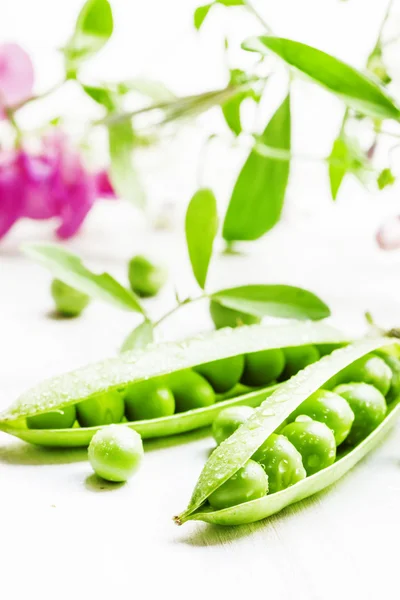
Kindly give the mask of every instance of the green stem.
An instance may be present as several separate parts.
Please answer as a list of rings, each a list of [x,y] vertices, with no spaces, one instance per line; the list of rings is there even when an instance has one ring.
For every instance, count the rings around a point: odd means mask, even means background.
[[[268,33],[272,34],[272,30],[268,23],[266,22],[262,16],[254,6],[250,0],[243,0],[244,5],[245,5],[248,10],[260,23],[265,29]]]
[[[178,303],[178,304],[166,313],[159,319],[157,321],[153,322],[153,326],[154,328],[160,325],[165,320],[171,316],[181,308],[182,306],[193,303],[206,298],[208,296],[205,294],[203,294],[199,296],[194,298],[187,298]]]

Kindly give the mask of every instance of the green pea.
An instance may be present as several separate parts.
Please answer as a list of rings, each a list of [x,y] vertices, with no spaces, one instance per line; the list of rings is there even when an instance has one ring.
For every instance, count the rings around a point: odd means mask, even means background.
[[[150,380],[131,385],[127,389],[124,397],[125,403],[125,413],[129,421],[149,419],[173,415],[175,411],[175,399],[170,389],[160,381],[156,382]]]
[[[141,437],[137,432],[123,425],[111,425],[101,429],[95,433],[89,445],[88,454],[89,460],[92,467],[96,474],[106,480],[114,482],[123,482],[128,480],[138,469],[142,461],[144,452]]]
[[[325,423],[332,431],[335,437],[336,446],[341,444],[348,435],[352,426],[354,419],[354,414],[346,400],[341,396],[335,393],[322,389],[313,394],[298,407],[290,416],[290,421],[294,420],[300,415],[306,415],[316,421]]]
[[[301,455],[303,464],[306,471],[307,475],[312,475],[334,463],[336,456],[336,447],[334,435],[331,430],[326,424],[313,420],[307,416],[302,415],[297,417],[296,421],[286,426],[282,431],[282,435],[286,436],[290,442],[294,445]]]
[[[205,378],[191,369],[187,369],[172,374],[168,377],[167,382],[175,398],[176,412],[183,412],[194,409],[209,406],[215,403],[216,399],[214,390]]]
[[[212,433],[218,445],[224,440],[232,435],[236,429],[246,421],[254,413],[254,409],[248,406],[233,406],[224,409],[218,414],[212,425]]]
[[[246,353],[244,371],[241,380],[245,385],[254,386],[263,386],[268,384],[277,379],[281,374],[285,365],[285,360],[283,352],[281,349],[273,349],[247,354]]]
[[[196,366],[194,370],[207,379],[217,393],[224,393],[231,389],[239,382],[243,372],[244,366],[244,356],[242,355],[232,357]]]
[[[369,354],[359,359],[344,369],[328,382],[327,387],[331,387],[343,383],[361,382],[373,385],[376,388],[385,396],[388,392],[391,384],[392,375],[392,371],[383,359],[373,354]]]
[[[303,346],[284,348],[285,363],[285,367],[279,380],[286,380],[290,378],[308,365],[313,363],[319,360],[320,354],[317,348],[312,345],[303,345]]]
[[[210,303],[210,314],[216,328],[218,329],[226,327],[237,327],[241,325],[246,325],[257,324],[261,322],[261,318],[256,316],[241,312],[224,306],[213,300]]]
[[[156,295],[164,285],[167,279],[167,273],[165,269],[159,265],[155,265],[149,261],[146,257],[138,255],[131,259],[128,266],[128,276],[131,289],[138,295],[142,297],[151,297]]]
[[[338,349],[345,346],[347,344],[342,343],[338,344],[334,344],[330,343],[331,344],[316,344],[315,348],[316,347],[319,353],[320,357],[331,354],[334,350]]]
[[[392,373],[392,377],[389,390],[386,395],[386,400],[388,404],[396,400],[400,395],[400,360],[396,357],[387,353],[382,351],[379,355],[385,362],[388,366]]]
[[[372,385],[365,383],[350,383],[340,385],[335,388],[334,392],[341,395],[349,404],[355,416],[351,430],[347,438],[347,443],[351,445],[356,445],[371,433],[384,419],[387,411],[387,407],[385,399],[381,392]]]
[[[80,402],[77,406],[77,417],[80,425],[84,427],[88,427],[112,424],[113,423],[119,423],[124,415],[124,403],[122,395],[115,391],[101,394]]]
[[[82,312],[89,303],[90,299],[87,295],[71,287],[60,280],[54,279],[51,285],[51,292],[56,308],[57,312],[61,315],[68,317],[76,317]]]
[[[260,498],[266,495],[268,491],[268,477],[261,465],[252,460],[250,460],[230,478],[218,488],[209,496],[208,500],[210,504],[214,509],[219,510]]]
[[[302,456],[295,447],[285,436],[281,435],[272,434],[253,455],[252,459],[261,465],[268,476],[269,488],[269,493],[274,493],[284,489],[307,477],[302,461]]]
[[[31,429],[58,429],[71,428],[76,420],[76,410],[74,405],[67,406],[59,410],[45,413],[37,416],[27,417],[27,426]]]

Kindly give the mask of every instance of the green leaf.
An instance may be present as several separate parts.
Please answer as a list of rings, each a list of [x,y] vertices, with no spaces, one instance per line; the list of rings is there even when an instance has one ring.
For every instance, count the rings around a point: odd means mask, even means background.
[[[228,7],[233,6],[244,6],[245,4],[244,0],[217,0],[218,3]]]
[[[214,4],[209,4],[198,7],[195,11],[194,14],[194,26],[198,31],[201,27],[210,10],[213,5]]]
[[[109,146],[111,165],[110,173],[113,186],[118,195],[140,208],[144,208],[146,202],[145,193],[140,181],[138,174],[133,164],[132,156],[135,145],[135,138],[131,122],[128,120],[117,122],[109,125]]]
[[[338,59],[326,53],[305,44],[288,39],[269,36],[262,36],[257,38],[252,38],[244,42],[242,47],[247,50],[266,54],[270,51],[276,54],[291,66],[296,68],[319,84],[338,96],[349,106],[362,113],[374,117],[399,120],[400,116],[400,111],[392,99],[382,87],[373,79]]]
[[[384,168],[380,173],[377,180],[377,184],[379,189],[381,190],[388,186],[392,185],[394,184],[396,179],[395,178],[392,172],[389,168]]]
[[[300,320],[308,319],[317,320],[325,318],[331,314],[327,305],[313,293],[301,288],[285,285],[261,285],[242,286],[219,291],[212,294],[211,298],[226,307],[259,317],[270,316],[281,318],[292,318]]]
[[[355,175],[364,184],[367,174],[370,169],[367,156],[360,146],[357,139],[347,137],[342,134],[334,141],[331,153],[328,160],[329,164],[329,176],[332,199],[335,200],[344,177],[348,173]]]
[[[332,199],[336,200],[337,195],[342,182],[347,170],[346,163],[348,154],[348,150],[345,141],[339,137],[334,142],[329,159],[329,176]]]
[[[47,244],[36,243],[22,246],[24,253],[47,268],[53,276],[77,290],[86,294],[92,298],[97,299],[101,299],[122,309],[136,312],[145,313],[137,297],[129,290],[125,288],[107,273],[95,274],[84,266],[80,258],[74,254],[59,246],[51,244]]]
[[[93,100],[97,103],[105,107],[108,112],[113,112],[117,110],[119,104],[117,95],[111,90],[104,87],[100,87],[92,86],[82,85],[82,88],[87,95]]]
[[[88,0],[83,7],[78,17],[74,33],[72,37],[64,50],[67,73],[69,77],[74,77],[78,68],[81,66],[82,62],[94,55],[105,45],[111,36],[113,31],[113,18],[110,3],[106,0]]]
[[[235,135],[239,135],[242,131],[241,118],[241,105],[244,100],[251,97],[257,104],[260,99],[260,94],[256,92],[253,88],[249,87],[248,89],[233,96],[220,106],[221,107],[226,123]],[[248,82],[248,75],[243,71],[239,69],[232,69],[230,72],[230,80],[229,85],[235,86]]]
[[[274,226],[279,220],[284,201],[285,194],[289,176],[289,161],[284,161],[261,155],[255,146],[250,153],[239,175],[234,187],[223,226],[223,238],[228,241],[258,239]],[[260,137],[260,141],[267,146],[286,151],[290,150],[291,127],[290,100],[289,94],[272,117],[265,130]]]
[[[372,351],[393,342],[387,338],[360,340],[345,348],[339,349],[310,365],[282,385],[256,409],[254,414],[227,439],[223,442],[213,451],[205,465],[197,483],[188,507],[176,520],[180,524],[189,518],[206,500],[210,495],[214,491],[239,470],[262,444],[302,402],[322,386],[337,373],[359,358]],[[265,499],[247,503],[252,505]],[[307,479],[312,480],[323,472]],[[232,508],[240,511],[240,505]]]
[[[117,89],[120,94],[125,94],[131,92],[136,92],[151,99],[156,103],[165,102],[170,102],[176,99],[176,95],[168,89],[164,83],[156,80],[142,77],[136,77],[117,84]]]
[[[151,322],[146,318],[142,323],[137,326],[127,337],[124,341],[120,351],[125,352],[133,350],[142,349],[149,345],[153,340],[153,326]]]
[[[241,105],[245,97],[238,95],[225,102],[221,107],[225,120],[228,126],[235,135],[239,135],[242,131],[241,118]]]
[[[196,279],[200,287],[204,290],[209,265],[212,254],[214,240],[218,229],[218,220],[216,199],[213,193],[210,189],[200,189],[193,196],[188,206],[185,223],[186,237],[188,250],[193,272]]]

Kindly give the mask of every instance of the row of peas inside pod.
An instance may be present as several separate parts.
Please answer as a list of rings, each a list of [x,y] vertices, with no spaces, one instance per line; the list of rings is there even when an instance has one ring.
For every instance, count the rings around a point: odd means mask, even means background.
[[[246,464],[209,496],[208,503],[215,510],[223,509],[279,492],[333,464],[340,455],[361,443],[385,418],[390,404],[400,397],[400,360],[383,350],[362,357],[330,379],[324,386],[306,399],[257,450]],[[228,438],[253,415],[254,409],[248,406],[236,406],[221,410],[213,423],[212,429],[215,440],[219,444]]]
[[[266,387],[276,382],[285,381],[307,365],[316,361],[320,358],[321,353],[329,352],[333,346],[327,344],[319,348],[314,345],[272,349],[232,357],[199,365],[191,369],[187,369],[133,384],[123,389],[96,395],[73,405],[26,418],[27,426],[31,429],[65,429],[75,427],[96,427],[105,425],[146,420],[170,416],[174,414],[211,406],[228,398],[242,395],[252,389]]]

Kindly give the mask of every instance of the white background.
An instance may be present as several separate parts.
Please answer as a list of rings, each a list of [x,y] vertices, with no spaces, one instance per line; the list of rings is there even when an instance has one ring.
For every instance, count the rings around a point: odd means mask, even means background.
[[[83,449],[68,452],[41,450],[0,435],[0,480],[2,519],[0,542],[1,586],[5,598],[133,597],[137,595],[176,597],[270,595],[278,599],[397,598],[400,473],[399,431],[394,432],[383,445],[332,490],[288,510],[265,523],[231,530],[190,524],[178,530],[170,517],[184,506],[213,441],[203,432],[168,441],[147,443],[144,467],[130,484],[117,488],[95,482]],[[363,329],[363,312],[369,309],[384,326],[399,325],[399,254],[378,251],[373,232],[385,217],[398,211],[397,187],[369,195],[349,177],[337,203],[330,203],[325,166],[301,162],[294,166],[284,221],[261,242],[246,246],[241,257],[217,256],[210,272],[210,289],[247,282],[282,282],[301,285],[315,291],[331,305],[335,323],[354,332]],[[135,317],[94,302],[81,319],[66,322],[50,319],[49,275],[20,256],[18,248],[22,240],[51,239],[52,224],[20,223],[0,246],[1,407],[10,403],[18,393],[45,377],[115,353],[127,332],[138,322]],[[115,38],[84,73],[88,80],[116,80],[144,73],[161,79],[180,95],[221,87],[227,82],[222,53],[223,35],[228,34],[237,46],[242,38],[261,31],[259,25],[242,11],[215,10],[199,35],[191,26],[194,2],[186,0],[133,2],[114,0]],[[111,270],[122,281],[125,277],[125,262],[133,253],[145,251],[163,259],[182,293],[196,293],[188,266],[182,233],[182,209],[196,185],[197,152],[208,132],[221,124],[215,111],[201,119],[198,128],[190,127],[173,143],[141,157],[154,215],[167,200],[178,204],[175,232],[152,232],[134,209],[121,203],[100,203],[89,217],[81,235],[70,243],[94,268]],[[257,5],[276,33],[308,42],[361,67],[372,46],[386,4],[379,1],[282,1]],[[54,50],[68,37],[81,2],[1,0],[0,41],[19,41],[34,58],[38,90],[44,90],[61,76],[61,62]],[[294,93],[294,143],[296,151],[327,155],[344,111],[337,99],[303,81]],[[44,116],[68,113],[77,124],[93,110],[75,89],[71,88],[22,115],[22,125],[35,128]],[[222,210],[242,154],[215,145],[208,160],[204,183],[216,187]],[[174,337],[211,326],[205,305],[171,321],[160,335]],[[172,285],[148,309],[160,316],[172,302]],[[278,84],[271,91],[271,111],[280,98]],[[232,58],[244,61],[238,50]]]

